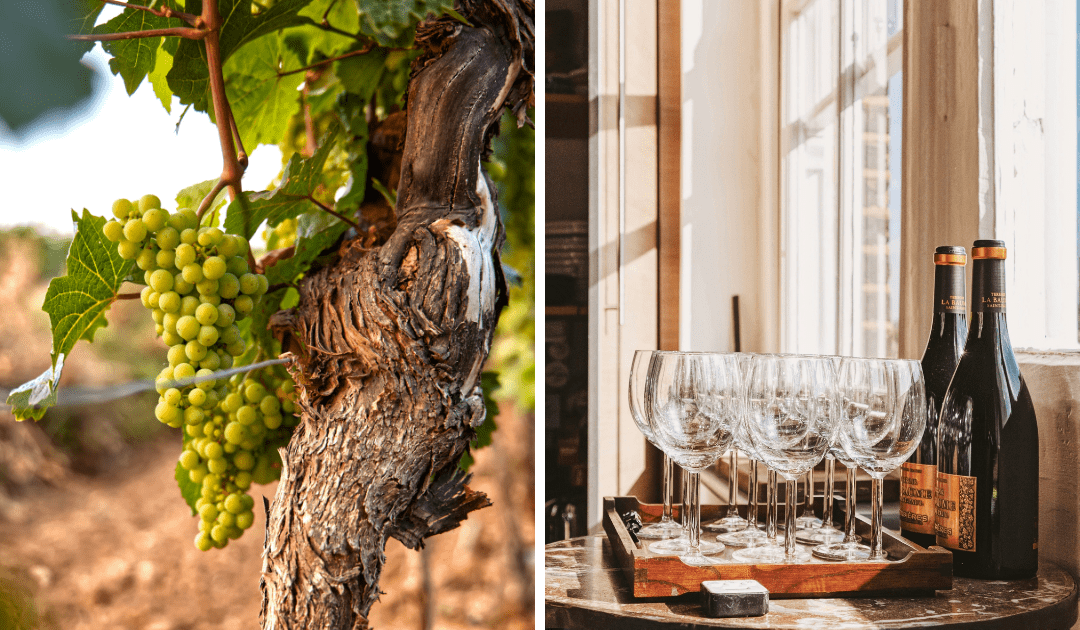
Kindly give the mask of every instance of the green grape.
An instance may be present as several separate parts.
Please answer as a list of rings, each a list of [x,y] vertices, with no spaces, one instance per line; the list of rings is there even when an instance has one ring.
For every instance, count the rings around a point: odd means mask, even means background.
[[[202,325],[196,339],[205,346],[212,346],[218,341],[219,337],[218,329],[212,325]]]
[[[253,509],[255,502],[251,496],[247,494],[241,494],[241,499],[244,505],[246,511],[250,511]]]
[[[238,422],[230,422],[225,428],[224,434],[227,441],[233,444],[239,444],[245,440],[247,436],[247,432],[244,426]]]
[[[261,400],[259,404],[260,410],[263,414],[270,415],[279,415],[280,406],[280,402],[277,397],[271,394],[266,394]]]
[[[239,451],[234,455],[233,460],[234,465],[241,471],[250,471],[255,466],[255,459],[250,451]]]
[[[210,472],[217,474],[222,474],[229,468],[224,458],[213,458],[209,460],[208,465]]]
[[[202,423],[205,417],[205,415],[199,407],[189,407],[184,410],[184,423],[190,425],[194,425]]]
[[[226,351],[234,357],[238,357],[243,355],[247,348],[246,344],[242,339],[234,343],[226,345]]]
[[[213,527],[210,535],[213,540],[218,543],[222,543],[226,542],[227,538],[227,528],[221,525],[217,525]]]
[[[242,530],[247,530],[253,525],[254,519],[254,515],[252,511],[248,510],[240,513],[236,515],[236,526]]]
[[[159,296],[158,303],[158,307],[165,313],[175,314],[180,310],[182,302],[180,295],[174,291],[166,291]],[[167,274],[170,279],[171,284],[172,276]],[[173,328],[175,331],[175,323]]]
[[[203,425],[185,425],[185,429],[187,433],[190,437],[203,437]]]
[[[181,231],[180,235],[180,239],[182,243],[194,246],[197,242],[197,230],[190,228]]]
[[[224,452],[222,445],[216,442],[208,442],[203,451],[207,459],[222,459]]]
[[[194,543],[197,549],[201,551],[209,551],[214,545],[212,540],[206,532],[201,532],[194,538]]]
[[[140,251],[140,244],[125,239],[120,241],[117,248],[118,254],[125,260],[134,260]]]
[[[173,217],[169,217],[169,225],[158,230],[156,234],[156,244],[163,250],[175,250],[180,243],[180,234],[178,230],[171,225]]]
[[[249,269],[248,262],[239,255],[232,258],[227,261],[227,269],[229,273],[239,278],[241,275],[248,273]]]
[[[224,276],[227,270],[227,264],[220,256],[211,256],[204,261],[202,269],[204,277],[210,280],[216,280]]]
[[[186,470],[190,471],[198,466],[201,460],[198,454],[191,450],[184,450],[181,454],[179,460],[180,465]]]
[[[185,281],[192,284],[196,284],[203,280],[202,267],[195,262],[193,262],[184,266],[182,270],[182,276]]]
[[[198,226],[199,220],[195,210],[188,208],[177,210],[177,214],[182,215],[185,219],[187,227],[194,228]]]
[[[267,429],[272,430],[276,429],[280,427],[283,421],[283,416],[272,414],[264,415],[263,419],[263,423]]]
[[[152,319],[156,324],[161,325],[164,319],[165,311],[160,308],[160,297],[159,299],[159,308],[152,309]],[[158,332],[159,336],[161,331]],[[163,325],[162,330],[163,332]]]
[[[200,382],[196,385],[199,389],[203,389],[204,391],[208,391],[214,388],[216,380],[208,380]],[[200,377],[204,377],[212,375],[213,371],[206,369],[201,369],[197,371],[196,375]]]
[[[207,354],[207,347],[197,340],[190,340],[185,347],[185,354],[191,362],[198,362],[204,359]]]
[[[251,273],[245,273],[239,277],[240,291],[245,295],[255,294],[259,287],[259,283],[256,275]]]
[[[177,406],[181,403],[182,394],[178,388],[169,388],[161,395],[165,403],[171,406]]]
[[[257,419],[257,415],[255,409],[249,405],[245,405],[240,407],[236,414],[236,420],[243,425],[252,425]]]
[[[195,369],[188,363],[180,363],[173,368],[173,378],[177,380],[186,380],[195,377]]]
[[[224,508],[230,513],[234,515],[244,511],[244,506],[239,494],[234,493],[227,496],[224,501]]]
[[[226,259],[235,255],[239,250],[239,246],[236,241],[237,237],[233,235],[225,235],[223,239],[217,244],[217,250],[219,255]]]
[[[117,199],[112,206],[112,211],[115,217],[122,220],[127,218],[134,210],[133,204],[128,199]]]
[[[143,284],[149,286],[150,284],[150,279],[152,272],[151,270],[144,270],[143,279],[142,285]]]
[[[211,522],[216,520],[219,512],[215,505],[207,503],[203,507],[199,509],[199,513],[201,520]]]
[[[166,311],[162,323],[167,332],[171,332],[175,334],[177,324],[181,315],[175,312],[170,312]],[[159,307],[160,305],[160,298],[159,300]],[[170,344],[171,346],[176,344]]]
[[[155,233],[167,225],[168,214],[164,211],[160,207],[143,210],[143,222],[148,232]]]
[[[236,474],[235,478],[235,482],[239,489],[248,489],[252,482],[252,476],[250,472],[246,471],[241,471]]]
[[[228,304],[221,304],[217,306],[217,317],[214,323],[221,328],[226,328],[234,323],[236,316],[235,308]]]
[[[233,356],[228,354],[223,348],[219,354],[221,361],[219,368],[223,370],[229,369],[233,367],[234,360]]]
[[[234,343],[240,340],[240,330],[234,323],[221,332],[219,338],[222,343],[226,345]]]
[[[227,413],[232,413],[237,411],[243,403],[242,396],[235,392],[231,392],[224,398],[221,409]]]
[[[214,294],[200,294],[199,298],[200,302],[204,304],[208,304],[216,306],[221,303],[221,299],[220,295]]]
[[[184,345],[184,340],[178,335],[174,332],[170,331],[166,329],[162,334],[162,339],[165,344],[169,346],[180,345]]]
[[[187,295],[194,289],[194,285],[183,280],[182,275],[178,273],[174,278],[174,290],[181,295]]]
[[[251,297],[247,295],[239,295],[234,301],[233,306],[237,314],[243,317],[245,317],[250,314],[254,307],[254,303]]]
[[[199,334],[199,324],[193,315],[183,315],[178,321],[176,325],[177,333],[186,340],[193,340]]]
[[[103,234],[110,242],[118,243],[123,237],[123,226],[119,221],[113,220],[108,220],[103,228]]]
[[[263,275],[260,274],[256,276],[258,284],[257,295],[264,295],[268,291],[269,287],[269,282],[267,278]]]
[[[147,286],[140,291],[140,299],[144,307],[148,309],[151,308],[149,297],[153,291],[151,287]]]
[[[189,315],[193,316],[195,315],[200,304],[199,298],[192,296],[186,296],[182,299],[180,313],[183,315]]]
[[[174,421],[179,415],[178,407],[170,405],[163,401],[159,402],[155,410],[155,414],[158,420],[164,423],[168,423]]]
[[[147,237],[147,230],[146,226],[141,219],[135,218],[127,220],[123,230],[124,236],[127,240],[135,242],[141,242]]]
[[[205,391],[197,388],[194,388],[188,392],[188,402],[195,407],[202,407],[207,399],[207,395]]]
[[[145,271],[153,271],[156,267],[156,256],[152,249],[147,248],[139,252],[136,257],[136,267]]]
[[[213,371],[220,369],[220,356],[215,352],[208,352],[206,357],[200,362],[200,367],[212,370]]]
[[[157,269],[151,274],[150,281],[150,285],[154,291],[161,293],[172,290],[174,282],[171,273],[163,269]]]
[[[152,194],[146,194],[141,197],[138,203],[139,210],[145,214],[150,209],[161,209],[161,202],[159,198]]]
[[[155,256],[155,260],[157,267],[167,269],[172,268],[174,263],[175,254],[173,250],[160,249]]]
[[[174,263],[178,269],[182,269],[188,265],[194,263],[197,254],[194,248],[189,244],[185,243],[175,247],[175,259]]]
[[[249,244],[245,239],[241,238],[237,238],[237,244],[238,248],[237,257],[246,257],[249,252]]]
[[[231,299],[235,298],[239,295],[240,287],[238,278],[234,275],[230,273],[225,273],[219,280],[219,288],[220,296],[225,299]]]
[[[266,394],[265,388],[258,382],[251,380],[246,383],[244,388],[243,395],[247,402],[252,403],[258,403]]]
[[[219,313],[217,307],[209,304],[200,304],[196,309],[194,315],[196,318],[200,325],[213,325],[217,321]]]
[[[200,293],[200,297],[209,296],[216,296],[218,292],[219,284],[217,280],[204,279],[196,284],[196,290]]]

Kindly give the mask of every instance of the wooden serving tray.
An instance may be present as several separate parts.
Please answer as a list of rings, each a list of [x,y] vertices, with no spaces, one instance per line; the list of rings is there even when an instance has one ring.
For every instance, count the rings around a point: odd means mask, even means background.
[[[952,553],[938,545],[924,548],[901,537],[887,529],[883,529],[883,547],[893,559],[883,562],[831,562],[813,558],[803,564],[751,564],[735,562],[731,557],[732,549],[728,547],[718,558],[728,563],[697,568],[682,563],[677,556],[654,555],[647,548],[648,541],[634,542],[619,515],[636,510],[644,523],[659,522],[663,506],[652,504],[639,504],[636,497],[605,497],[603,501],[603,526],[611,546],[614,559],[632,585],[634,597],[669,597],[700,591],[701,581],[723,579],[753,579],[763,584],[774,598],[807,598],[864,595],[923,595],[952,588]],[[702,524],[719,518],[726,506],[702,505]],[[870,523],[859,515],[855,531],[867,542],[870,536]],[[843,515],[837,510],[833,522],[843,523]],[[819,497],[816,508],[820,515],[821,501]],[[713,539],[707,531],[702,539]]]

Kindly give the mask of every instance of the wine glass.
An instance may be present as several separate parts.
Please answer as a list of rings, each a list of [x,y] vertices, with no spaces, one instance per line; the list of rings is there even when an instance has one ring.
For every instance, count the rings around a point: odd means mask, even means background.
[[[631,415],[637,427],[650,443],[660,449],[653,434],[649,418],[645,415],[648,410],[644,408],[645,385],[648,374],[649,363],[653,355],[653,350],[637,350],[634,354],[630,371],[629,400]],[[660,523],[649,524],[641,529],[636,535],[642,539],[667,539],[680,537],[684,531],[681,525],[672,519],[672,497],[673,463],[665,452],[663,459],[663,510]],[[679,552],[686,549],[685,545],[673,545],[671,549],[662,550]]]
[[[700,472],[715,462],[730,446],[741,406],[739,374],[735,356],[728,354],[664,352],[655,352],[651,361],[645,396],[646,405],[652,407],[652,426],[654,435],[665,452],[688,473],[687,527],[690,549],[679,557],[685,564],[703,566],[723,562],[704,555],[718,553],[724,549],[723,544],[700,541]]]
[[[767,533],[758,527],[758,513],[760,505],[758,470],[758,456],[746,430],[745,423],[741,417],[736,428],[734,440],[736,448],[746,454],[750,462],[750,474],[747,517],[748,521],[747,527],[737,531],[720,534],[716,536],[717,541],[733,547],[752,547],[763,544],[768,537]]]
[[[851,459],[871,476],[873,501],[870,561],[885,561],[889,555],[882,548],[883,477],[906,461],[918,445],[925,427],[927,414],[924,376],[919,362],[908,360],[848,359],[842,363],[840,379],[843,411],[838,432],[841,444]]]
[[[738,454],[740,450],[745,454],[749,452],[742,446],[746,443],[740,441],[736,434],[735,445],[731,450],[729,456],[729,484],[728,511],[724,517],[705,526],[705,530],[714,532],[731,533],[745,530],[750,527],[752,522],[756,523],[756,516],[751,518],[749,502],[747,507],[748,514],[746,520],[740,516],[737,509],[738,479]],[[749,365],[754,353],[740,353],[735,354],[743,387],[745,388]],[[756,467],[756,463],[751,462],[752,467]]]
[[[819,397],[832,395],[827,370],[821,370],[819,358],[793,356],[761,356],[753,358],[747,392],[745,421],[751,438],[764,462],[786,480],[786,531],[783,557],[769,560],[790,563],[808,560],[810,553],[795,546],[795,481],[812,468],[824,457],[834,433],[837,419],[833,414],[823,412],[818,403]],[[734,553],[736,557],[756,555],[753,548]]]
[[[844,527],[844,532],[841,536],[842,540],[825,540],[812,549],[812,554],[816,557],[827,560],[853,562],[868,560],[870,553],[870,547],[860,544],[861,538],[855,534],[856,514],[855,506],[856,502],[856,467],[839,442],[839,436],[835,435],[829,454],[837,461],[840,461],[846,468],[845,520]],[[819,528],[818,536],[825,533]],[[835,538],[836,534],[830,534],[830,538]],[[808,543],[816,542],[812,538]]]

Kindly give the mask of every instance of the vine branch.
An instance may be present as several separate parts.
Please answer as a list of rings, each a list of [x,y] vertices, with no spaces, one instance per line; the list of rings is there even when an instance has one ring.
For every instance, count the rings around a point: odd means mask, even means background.
[[[218,194],[226,184],[223,179],[219,178],[209,193],[203,199],[198,208],[196,214],[201,224],[201,221],[203,216],[210,206]]]
[[[206,53],[212,104],[223,156],[223,170],[218,182],[222,186],[227,186],[233,199],[241,194],[240,184],[244,169],[238,157],[233,140],[235,122],[227,100],[221,59],[219,35],[222,23],[218,10],[218,0],[205,0],[202,7],[202,16],[208,32],[204,41]],[[202,212],[207,208],[217,192],[213,192],[199,205]]]
[[[67,39],[73,41],[99,42],[168,36],[176,36],[193,40],[202,40],[208,38],[210,32],[202,28],[178,27],[154,29],[116,33],[77,35],[66,35]]]
[[[197,28],[201,27],[203,23],[201,16],[199,16],[174,10],[170,7],[166,6],[161,9],[155,9],[151,7],[131,4],[120,0],[99,0],[105,4],[111,4],[128,8],[145,11],[160,17],[171,18],[176,17]]]
[[[339,60],[369,53],[377,46],[373,43],[362,48],[339,56],[326,59],[301,68],[282,72],[278,72],[278,76],[282,77],[316,68]]]
[[[115,299],[120,300],[124,300],[141,299],[141,294],[139,293],[118,293]]]
[[[361,231],[359,225],[354,221],[348,218],[326,205],[316,199],[311,195],[306,195],[304,198],[313,203],[322,210],[336,217],[351,226],[359,232]]]

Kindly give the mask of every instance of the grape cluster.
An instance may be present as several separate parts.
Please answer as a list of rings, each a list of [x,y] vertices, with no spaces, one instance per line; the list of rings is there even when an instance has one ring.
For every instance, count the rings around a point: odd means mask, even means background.
[[[196,213],[188,208],[169,214],[154,195],[145,195],[136,204],[123,198],[113,203],[114,220],[107,221],[102,230],[106,238],[116,243],[121,258],[134,261],[143,274],[142,304],[152,311],[157,333],[168,346],[168,365],[157,376],[159,399],[155,412],[158,421],[175,428],[183,427],[187,437],[180,462],[192,482],[202,485],[202,495],[196,505],[202,522],[195,543],[199,549],[220,548],[252,525],[254,500],[246,492],[251,483],[269,483],[279,476],[276,448],[286,442],[295,423],[292,381],[271,373],[265,382],[238,374],[229,379],[211,379],[183,386],[174,381],[209,376],[218,370],[230,368],[247,349],[237,322],[248,316],[268,287],[266,277],[249,271],[247,241],[214,227],[200,226]]]
[[[254,376],[235,375],[228,380],[227,392],[214,414],[201,423],[187,426],[185,430],[191,438],[186,444],[179,461],[193,482],[201,484],[201,496],[195,504],[200,518],[200,530],[194,544],[201,550],[224,547],[230,539],[238,538],[253,522],[253,498],[246,492],[252,483],[267,484],[277,479],[280,473],[280,460],[276,449],[285,443],[297,422],[293,400],[294,388],[292,381],[270,373],[265,382]]]

